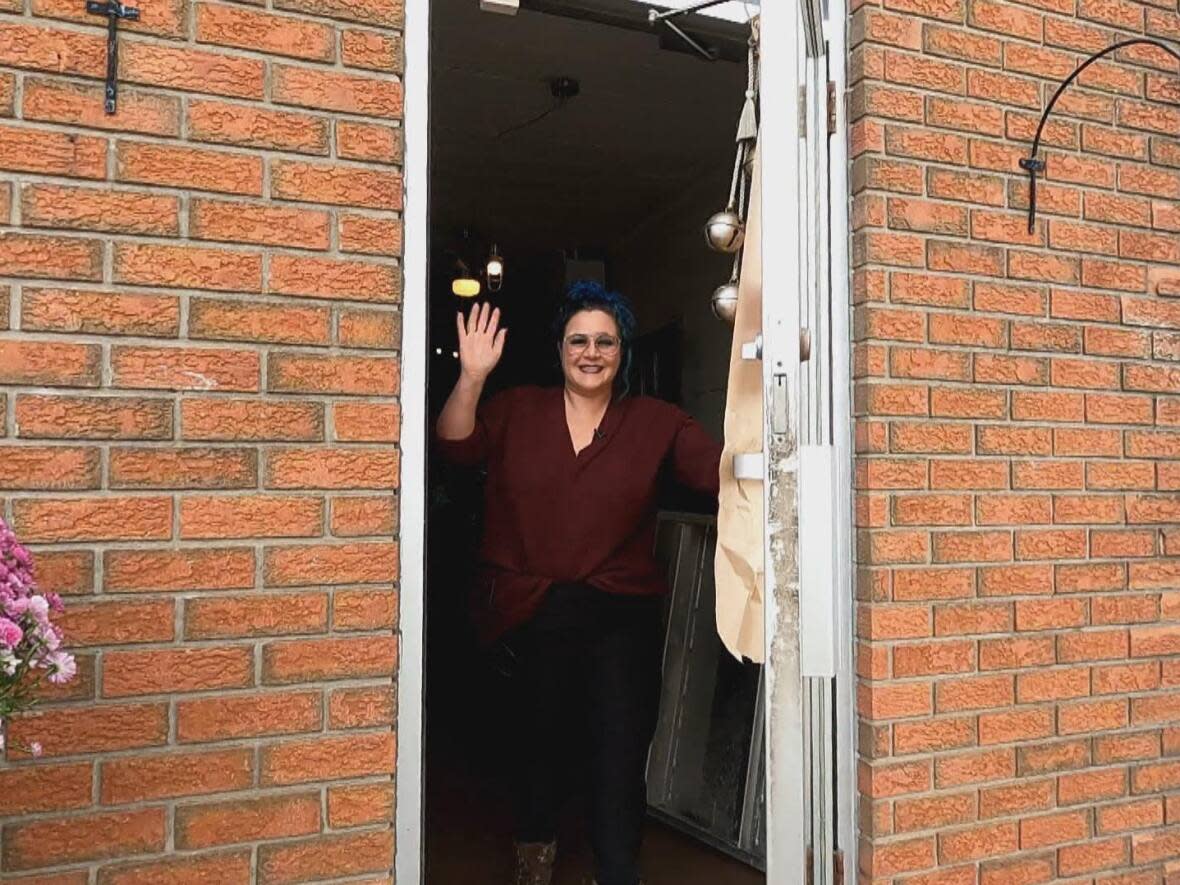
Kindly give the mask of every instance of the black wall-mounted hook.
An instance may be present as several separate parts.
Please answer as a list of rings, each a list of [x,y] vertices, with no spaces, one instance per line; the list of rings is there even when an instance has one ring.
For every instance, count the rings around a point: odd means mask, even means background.
[[[1096,53],[1082,63],[1059,85],[1044,111],[1037,128],[1029,156],[1020,159],[1019,165],[1029,173],[1029,215],[1028,230],[1030,234],[1035,231],[1036,211],[1036,173],[1043,173],[1046,168],[1046,161],[1037,157],[1044,127],[1057,101],[1069,85],[1089,66],[1103,57],[1123,48],[1134,45],[1151,45],[1162,49],[1180,61],[1180,50],[1160,40],[1149,38],[1132,38],[1112,45]]]

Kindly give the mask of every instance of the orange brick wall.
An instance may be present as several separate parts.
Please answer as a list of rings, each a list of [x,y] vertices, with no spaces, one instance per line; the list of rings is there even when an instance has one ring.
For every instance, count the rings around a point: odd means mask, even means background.
[[[1136,33],[1180,40],[1177,0],[884,0],[860,4],[850,21],[854,286],[861,834],[860,882],[878,885],[1034,885],[1040,883],[1151,885],[1180,881],[1180,438],[1180,86],[1175,60],[1156,50],[1135,49],[1093,69],[1062,99],[1046,131],[1040,219],[1033,234],[1026,232],[1027,179],[1018,166],[1053,87],[1090,53]]]
[[[0,0],[0,507],[37,554],[42,584],[68,597],[64,626],[81,665],[79,678],[11,728],[14,741],[44,744],[39,761],[14,750],[0,764],[0,882],[27,885],[300,882],[369,874],[365,884],[391,881],[397,527],[401,160],[401,0],[275,0],[247,4],[176,0],[135,0],[143,20],[122,27],[119,116],[103,116],[105,29],[80,0]]]

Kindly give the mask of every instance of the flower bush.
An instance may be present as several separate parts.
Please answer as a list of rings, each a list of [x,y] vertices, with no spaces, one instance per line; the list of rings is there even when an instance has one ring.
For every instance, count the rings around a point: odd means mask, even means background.
[[[4,748],[5,722],[14,714],[31,708],[36,701],[36,689],[43,677],[54,683],[70,682],[77,671],[73,656],[61,649],[62,636],[60,628],[52,623],[52,615],[64,611],[58,594],[41,592],[36,584],[31,553],[19,543],[10,527],[0,518],[0,749]],[[34,743],[29,747],[35,756],[39,753],[40,746]]]

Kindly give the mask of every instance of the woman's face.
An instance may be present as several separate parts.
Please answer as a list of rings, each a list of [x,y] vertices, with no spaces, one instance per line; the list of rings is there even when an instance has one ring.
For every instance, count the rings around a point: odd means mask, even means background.
[[[617,324],[611,314],[600,310],[587,310],[576,313],[567,323],[560,347],[561,364],[567,388],[580,393],[593,395],[611,390],[621,364],[622,350]]]

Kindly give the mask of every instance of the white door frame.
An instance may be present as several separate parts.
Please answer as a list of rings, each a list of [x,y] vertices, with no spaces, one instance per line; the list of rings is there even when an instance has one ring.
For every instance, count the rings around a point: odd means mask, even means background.
[[[423,882],[424,816],[424,628],[425,606],[427,307],[428,292],[430,0],[405,0],[404,52],[403,271],[401,378],[399,601],[400,648],[397,687],[395,881],[401,885]],[[763,464],[778,471],[766,488],[789,494],[790,502],[767,501],[766,587],[785,587],[785,593],[769,594],[766,601],[767,695],[767,736],[768,885],[792,885],[799,881],[805,860],[802,697],[799,652],[799,582],[797,554],[784,557],[780,542],[797,544],[797,458],[792,454],[776,466],[769,446]],[[788,194],[797,190],[800,153],[797,136],[799,115],[798,71],[800,39],[797,1],[774,0],[762,3],[762,117],[763,189],[766,194]],[[847,499],[847,526],[837,519],[837,690],[837,725],[844,738],[836,760],[841,844],[845,847],[847,876],[855,876],[855,714],[852,703],[851,506],[849,464],[837,472],[837,492]],[[792,427],[798,428],[799,354],[794,344],[799,326],[799,298],[774,296],[797,291],[798,277],[790,249],[771,248],[763,251],[764,303],[777,305],[766,314],[764,366],[765,391],[772,393],[776,375],[786,374]],[[848,305],[846,127],[843,101],[838,101],[830,168],[832,297],[836,305]],[[838,451],[850,452],[851,419],[848,398],[848,323],[844,311],[837,309],[832,324],[834,372],[832,380]],[[763,200],[763,235],[767,243],[801,243],[796,200]],[[839,96],[844,91],[846,0],[830,0],[832,74]],[[775,536],[774,526],[785,521],[789,537]],[[770,421],[773,404],[768,394],[765,413]]]
[[[429,205],[429,138],[430,0],[405,0],[403,103],[403,285],[400,401],[401,405],[399,519],[399,664],[397,677],[396,792],[395,815],[395,881],[400,885],[423,883],[424,819],[424,754],[425,574],[428,327]]]

